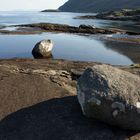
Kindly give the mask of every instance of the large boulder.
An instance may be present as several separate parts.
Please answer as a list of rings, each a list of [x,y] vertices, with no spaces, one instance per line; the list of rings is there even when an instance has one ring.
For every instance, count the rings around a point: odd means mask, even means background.
[[[32,51],[32,56],[33,54],[34,58],[48,58],[52,57],[52,53],[51,52],[53,48],[53,44],[52,40],[48,39],[49,40],[43,40],[37,43],[35,46]]]
[[[112,125],[131,130],[140,130],[140,78],[137,76],[130,73],[108,65],[96,65],[96,66],[86,69],[83,75],[79,78],[77,86],[78,98],[80,104],[83,112],[87,117],[89,117],[97,119],[110,125]]]

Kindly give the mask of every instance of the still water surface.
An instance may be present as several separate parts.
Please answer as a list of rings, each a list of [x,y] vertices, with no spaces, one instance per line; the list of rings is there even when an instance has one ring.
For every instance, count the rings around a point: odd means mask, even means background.
[[[95,61],[113,64],[118,65],[129,65],[133,63],[140,62],[140,46],[133,44],[112,42],[108,41],[100,40],[98,36],[92,35],[82,35],[58,33],[42,33],[44,34],[30,35],[0,35],[0,58],[11,58],[15,57],[30,58],[32,57],[31,52],[32,49],[37,42],[44,39],[52,39],[54,43],[53,53],[53,57],[59,59],[73,60],[84,61]],[[12,25],[19,24],[36,23],[43,22],[56,23],[67,24],[77,26],[81,24],[87,24],[94,25],[98,27],[105,27],[103,28],[112,27],[128,28],[131,30],[138,30],[132,22],[111,21],[99,20],[84,20],[72,19],[76,16],[86,15],[83,13],[50,13],[30,12],[0,12],[0,25]]]
[[[140,27],[139,29],[137,23],[130,21],[111,21],[107,20],[91,19],[87,20],[79,19],[74,19],[74,17],[90,14],[94,14],[95,15],[94,13],[78,13],[60,12],[38,12],[32,11],[16,12],[2,11],[4,12],[0,12],[0,25],[11,25],[20,24],[37,23],[42,22],[53,23],[66,24],[75,26],[79,26],[81,24],[94,25],[97,27],[115,27],[119,28],[132,30],[135,31],[139,31],[140,33]]]

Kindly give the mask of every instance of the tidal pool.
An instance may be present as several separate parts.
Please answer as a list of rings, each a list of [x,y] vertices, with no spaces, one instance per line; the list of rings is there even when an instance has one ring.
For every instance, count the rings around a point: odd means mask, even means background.
[[[31,51],[35,44],[41,40],[46,39],[52,39],[54,43],[54,47],[52,52],[54,60],[55,59],[62,59],[78,61],[93,61],[107,63],[115,65],[129,65],[133,63],[137,63],[140,62],[140,46],[132,44],[126,43],[112,42],[110,41],[100,40],[98,36],[94,35],[78,35],[74,34],[56,33],[42,33],[44,34],[28,35],[0,35],[0,58],[13,58],[17,57],[22,58],[32,58],[32,56]]]

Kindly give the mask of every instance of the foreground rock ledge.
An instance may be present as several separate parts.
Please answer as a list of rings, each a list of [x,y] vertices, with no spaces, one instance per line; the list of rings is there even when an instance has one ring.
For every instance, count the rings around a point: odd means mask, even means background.
[[[138,76],[111,66],[105,65],[97,65],[95,66],[87,69],[81,77],[79,78],[77,88],[78,92],[78,96],[79,102],[82,108],[84,115],[97,119],[108,124],[131,130],[140,130],[140,79]]]
[[[89,119],[82,115],[81,109],[78,103],[76,95],[76,86],[77,80],[84,70],[97,64],[93,62],[79,62],[59,60],[47,60],[43,59],[39,60],[31,59],[11,59],[7,60],[0,60],[0,100],[1,98],[0,107],[0,140],[57,140],[55,139],[64,140],[129,140],[140,140],[140,133],[136,132],[129,131],[125,131],[115,127],[110,126],[93,119]],[[120,68],[140,76],[140,69],[134,67],[120,67]]]

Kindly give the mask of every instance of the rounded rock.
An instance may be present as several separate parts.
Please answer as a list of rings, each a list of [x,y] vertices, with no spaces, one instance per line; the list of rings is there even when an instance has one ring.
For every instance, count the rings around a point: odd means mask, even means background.
[[[53,44],[52,40],[48,39],[49,40],[43,40],[37,43],[35,46],[32,51],[32,56],[33,54],[34,58],[48,58],[52,57],[52,53],[51,52],[53,48]]]

